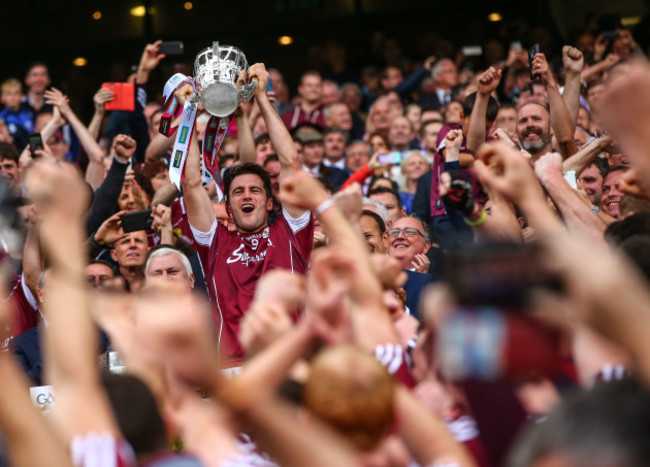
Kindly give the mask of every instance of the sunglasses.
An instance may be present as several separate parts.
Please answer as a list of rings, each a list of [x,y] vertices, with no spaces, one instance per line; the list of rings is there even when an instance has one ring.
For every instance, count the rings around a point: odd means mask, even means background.
[[[390,237],[394,238],[398,237],[400,233],[403,233],[405,237],[412,237],[419,234],[421,236],[423,236],[421,232],[416,228],[402,228],[404,229],[397,228],[393,228],[389,230],[388,231]]]

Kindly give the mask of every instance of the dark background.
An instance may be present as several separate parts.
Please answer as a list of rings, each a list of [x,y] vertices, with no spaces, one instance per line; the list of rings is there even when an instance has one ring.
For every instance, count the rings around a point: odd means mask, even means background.
[[[563,43],[573,41],[595,18],[604,14],[642,18],[649,11],[648,0],[609,1],[605,0],[503,0],[490,2],[467,0],[195,0],[191,11],[184,8],[185,0],[71,0],[58,2],[49,0],[23,0],[3,7],[4,46],[0,52],[3,65],[0,71],[0,79],[11,77],[23,78],[29,63],[39,60],[48,64],[53,84],[66,91],[83,115],[90,110],[92,95],[103,81],[123,81],[138,61],[145,44],[156,39],[185,41],[186,56],[167,58],[151,78],[150,93],[154,94],[172,73],[174,63],[181,62],[191,65],[197,52],[215,40],[242,48],[251,64],[260,61],[283,71],[293,93],[301,71],[312,68],[327,73],[327,44],[333,42],[344,46],[348,66],[357,72],[365,65],[386,66],[386,48],[391,47],[400,57],[399,65],[407,69],[430,54],[453,56],[462,45],[484,44],[490,37],[507,47],[512,40],[519,40],[526,46],[532,42],[542,42],[548,53],[557,52]],[[152,14],[142,17],[130,16],[129,9],[144,4]],[[293,36],[294,44],[284,47],[276,40],[283,35]],[[74,67],[71,62],[77,57],[84,57],[89,61],[86,67]],[[491,12],[499,12],[504,20],[490,23],[487,19]],[[642,30],[634,35],[647,51]],[[92,14],[100,10],[103,18],[94,21]],[[636,29],[650,30],[642,22]]]

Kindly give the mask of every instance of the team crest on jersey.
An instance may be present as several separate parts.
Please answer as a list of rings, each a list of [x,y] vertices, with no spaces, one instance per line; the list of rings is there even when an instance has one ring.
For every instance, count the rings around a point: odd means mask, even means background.
[[[270,231],[269,227],[266,227],[263,232],[261,237],[265,239],[269,237],[269,233]]]

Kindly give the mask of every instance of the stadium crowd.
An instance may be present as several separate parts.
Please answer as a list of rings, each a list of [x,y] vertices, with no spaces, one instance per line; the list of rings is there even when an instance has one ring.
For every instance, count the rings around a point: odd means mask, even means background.
[[[386,59],[381,68],[348,69],[335,46],[332,71],[304,71],[294,97],[279,70],[257,63],[241,71],[238,83],[256,83],[251,101],[242,101],[230,120],[215,120],[199,105],[195,125],[183,126],[182,110],[197,91],[192,77],[175,74],[162,90],[148,88],[149,77],[168,57],[160,53],[161,40],[145,46],[136,72],[131,77],[134,110],[105,110],[117,96],[105,86],[94,95],[94,115],[87,125],[50,77],[44,61],[0,84],[0,230],[4,297],[0,309],[0,442],[0,465],[155,466],[579,466],[650,466],[650,82],[650,64],[629,30],[619,26],[609,32],[588,27],[571,45],[485,42],[482,71],[463,53],[424,57],[420,64],[406,60],[396,44],[385,43]],[[204,153],[217,144],[218,169],[206,183]],[[189,141],[181,165],[176,143]],[[229,123],[225,135],[218,133],[220,122]]]

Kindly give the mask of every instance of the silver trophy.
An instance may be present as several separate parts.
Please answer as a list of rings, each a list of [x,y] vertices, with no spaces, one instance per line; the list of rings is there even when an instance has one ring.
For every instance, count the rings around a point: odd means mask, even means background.
[[[197,56],[194,63],[195,81],[198,94],[205,109],[211,114],[217,117],[226,117],[232,114],[238,107],[242,101],[249,101],[254,93],[256,85],[254,81],[246,84],[237,86],[237,82],[242,70],[248,71],[248,64],[244,53],[235,46],[221,45],[214,41],[212,46],[201,51]]]

